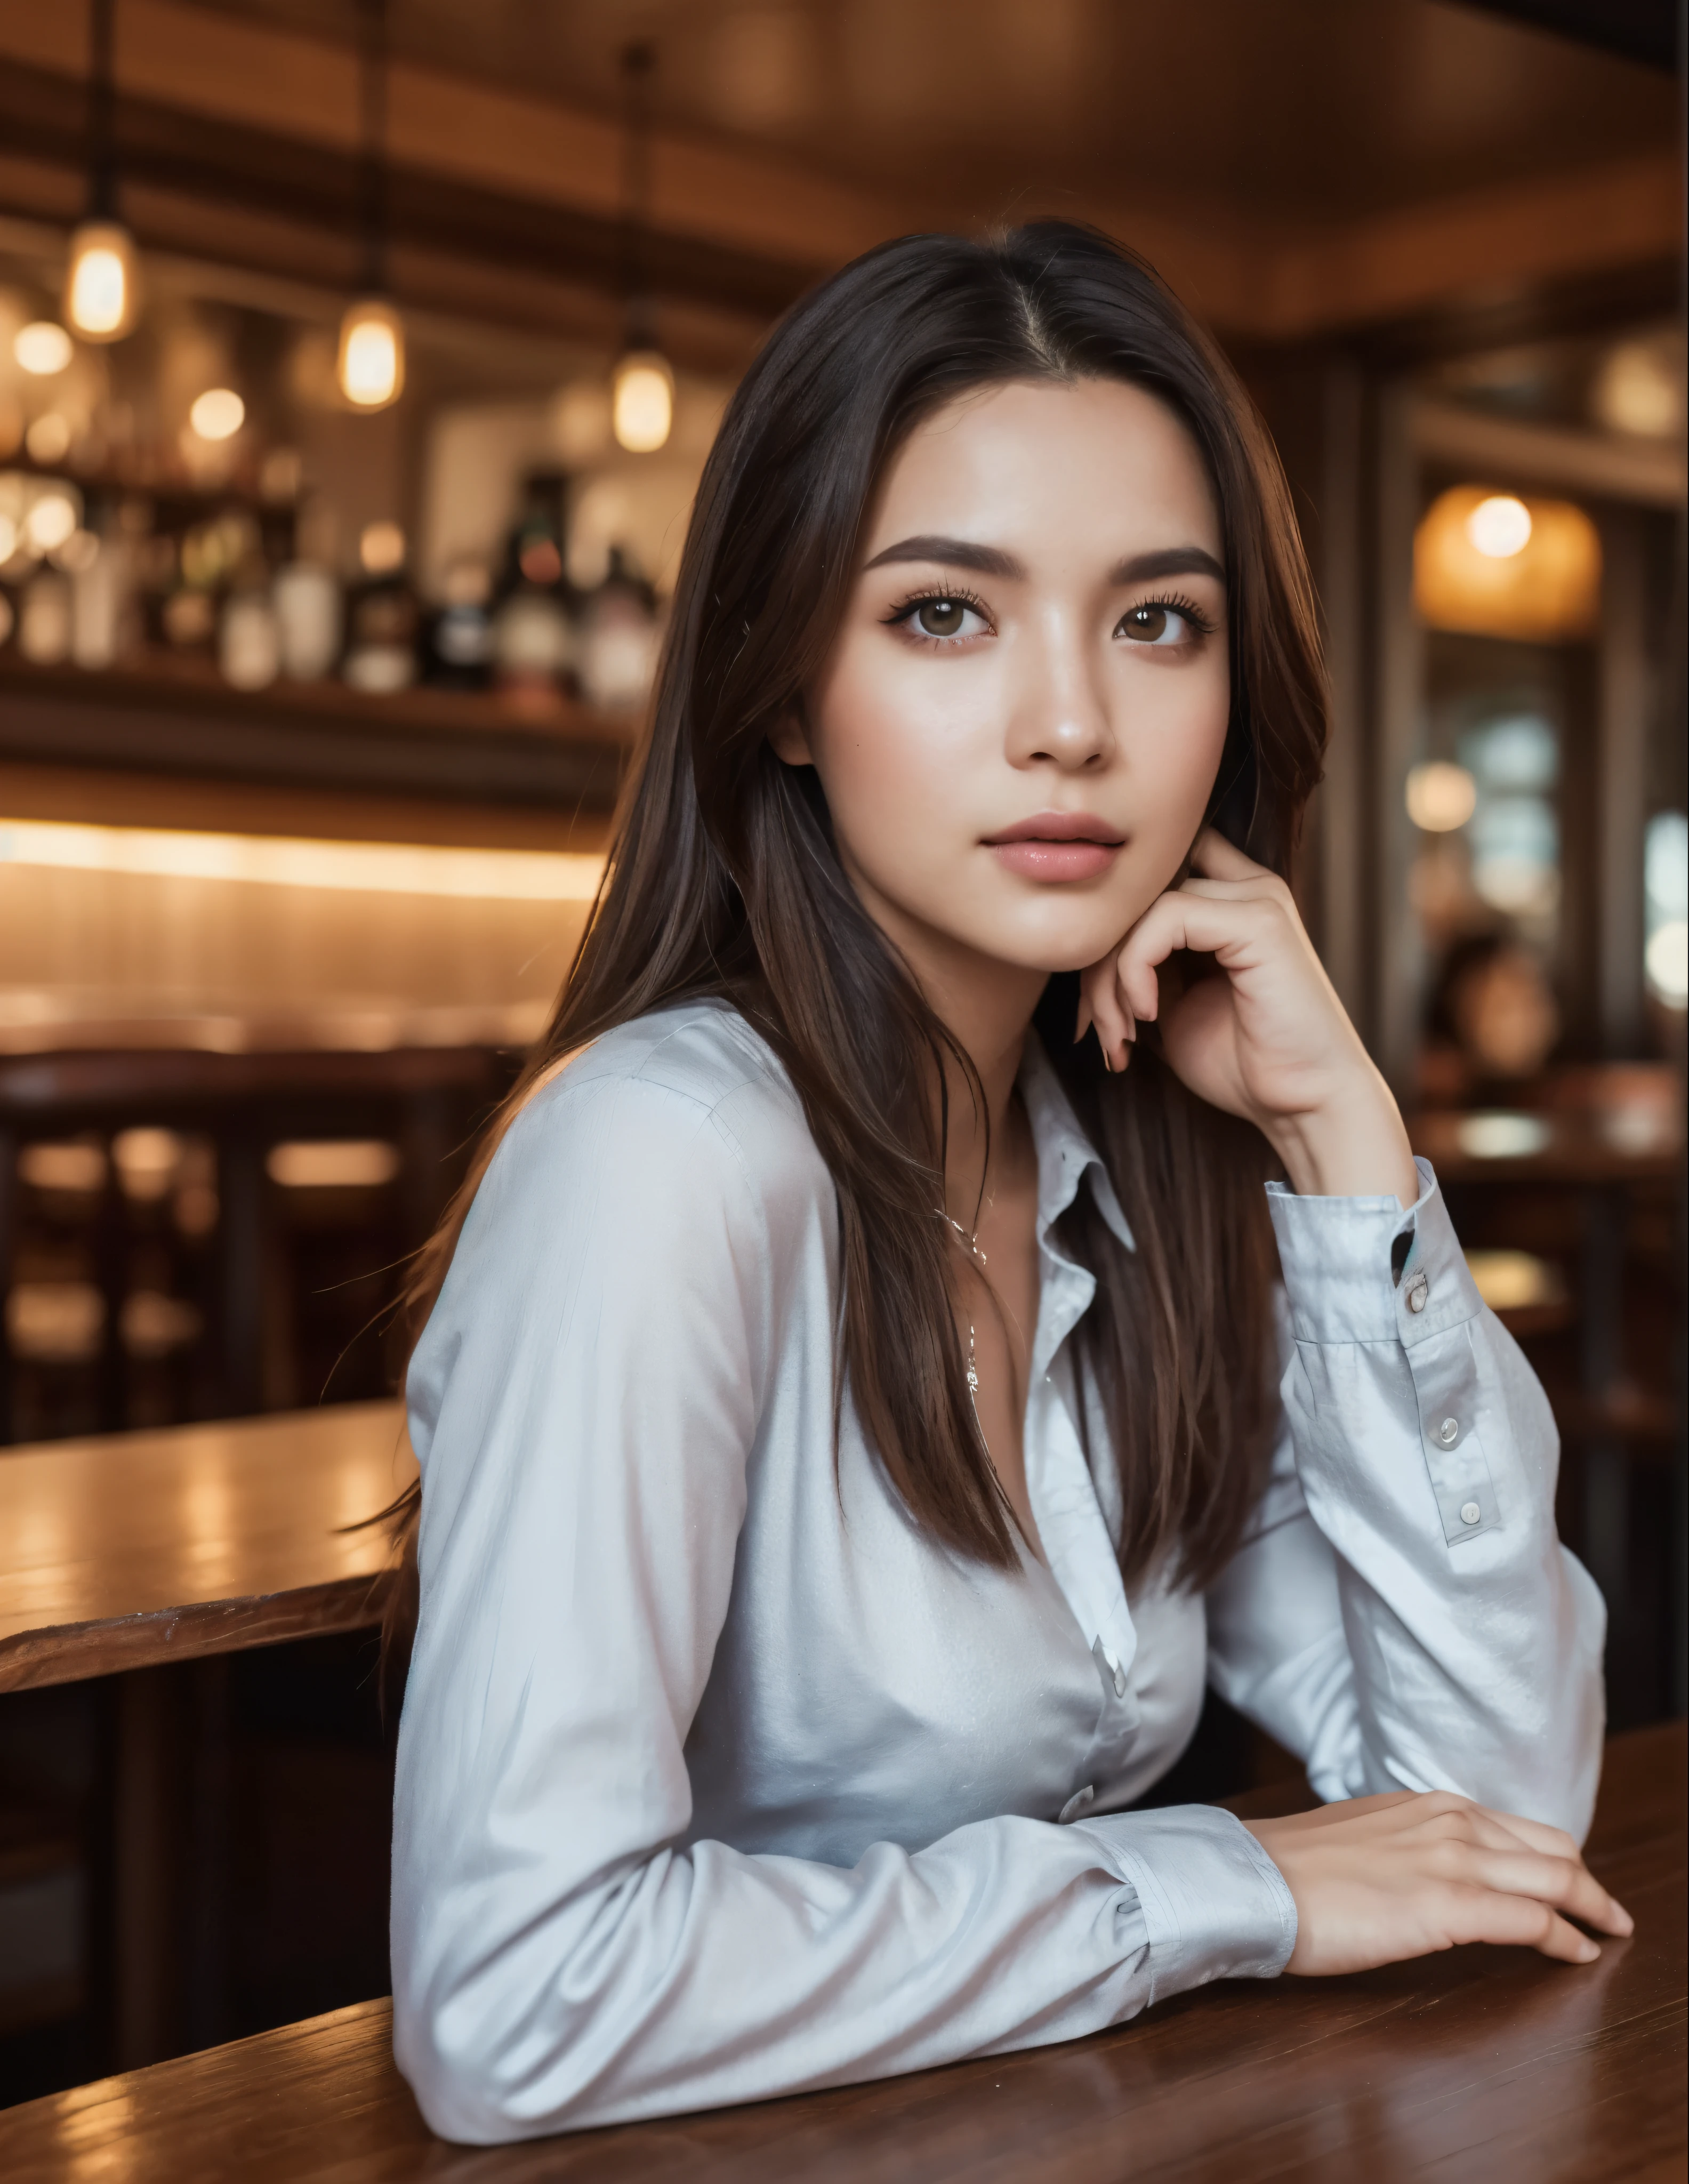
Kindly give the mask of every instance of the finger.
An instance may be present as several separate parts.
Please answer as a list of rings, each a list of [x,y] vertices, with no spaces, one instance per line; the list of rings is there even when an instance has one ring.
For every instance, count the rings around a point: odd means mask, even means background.
[[[1217,956],[1261,945],[1266,940],[1268,922],[1277,916],[1276,907],[1258,896],[1218,898],[1193,894],[1183,889],[1158,897],[1129,933],[1118,958],[1118,976],[1126,1002],[1139,1020],[1154,1021],[1159,1011],[1159,989],[1155,968],[1182,948]]]
[[[1513,1838],[1545,1854],[1575,1858],[1581,1855],[1576,1840],[1565,1831],[1529,1818],[1477,1804],[1472,1808]]]
[[[1269,868],[1256,863],[1212,826],[1204,826],[1193,847],[1190,861],[1193,869],[1209,878],[1219,880],[1277,879]]]
[[[1634,1921],[1579,1860],[1553,1858],[1530,1852],[1498,1852],[1480,1847],[1470,1855],[1470,1871],[1484,1886],[1501,1892],[1532,1897],[1606,1933],[1623,1937],[1634,1931]]]
[[[1116,963],[1112,956],[1090,967],[1082,976],[1081,985],[1091,1024],[1095,1028],[1106,1065],[1112,1071],[1122,1071],[1127,1067],[1129,1043],[1135,1037],[1135,1022],[1120,987]]]
[[[1474,1942],[1530,1947],[1557,1960],[1581,1965],[1595,1962],[1602,1953],[1599,1946],[1539,1899],[1474,1886],[1451,1887],[1444,1899],[1442,1923],[1450,1940],[1459,1944]]]

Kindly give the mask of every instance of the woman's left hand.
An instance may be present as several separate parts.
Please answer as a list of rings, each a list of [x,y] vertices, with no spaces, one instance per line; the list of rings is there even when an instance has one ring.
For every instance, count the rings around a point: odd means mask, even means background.
[[[1110,1068],[1124,1070],[1139,1022],[1160,1019],[1162,1053],[1182,1082],[1202,1100],[1257,1124],[1279,1154],[1295,1190],[1337,1197],[1395,1193],[1407,1207],[1421,1189],[1399,1110],[1350,1022],[1306,934],[1288,885],[1207,827],[1192,853],[1192,877],[1152,903],[1118,946],[1082,973],[1078,1037],[1093,1024]],[[1163,1009],[1157,967],[1181,949],[1212,955],[1224,976],[1197,980]]]

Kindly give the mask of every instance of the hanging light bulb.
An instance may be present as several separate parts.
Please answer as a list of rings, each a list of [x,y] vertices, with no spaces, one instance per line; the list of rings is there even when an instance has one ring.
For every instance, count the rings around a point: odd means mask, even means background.
[[[616,368],[612,387],[612,427],[616,442],[627,452],[653,453],[666,444],[672,429],[674,404],[674,375],[665,356],[653,349],[634,349],[623,354]]]
[[[94,220],[77,227],[72,237],[63,303],[65,319],[84,340],[96,343],[122,339],[134,327],[138,298],[135,250],[131,237],[120,223]]]
[[[349,305],[342,320],[337,367],[339,390],[348,404],[369,412],[382,410],[399,399],[404,383],[405,354],[403,324],[396,309],[386,298],[387,26],[387,0],[360,0],[360,83],[361,138],[360,215],[364,268],[362,297]]]
[[[360,409],[371,411],[385,408],[399,398],[404,383],[405,356],[403,324],[397,311],[382,298],[371,297],[354,303],[345,313],[341,325],[337,371],[339,387],[346,400]]]
[[[625,96],[623,249],[627,302],[627,338],[612,376],[611,410],[613,435],[622,449],[637,454],[653,453],[666,444],[673,423],[675,386],[672,369],[653,338],[651,300],[645,276],[645,244],[649,200],[649,132],[647,92],[656,59],[651,46],[638,41],[623,48],[622,64]]]
[[[63,299],[64,317],[81,338],[91,343],[114,342],[129,334],[136,321],[139,300],[137,257],[132,237],[116,216],[117,177],[114,148],[112,32],[113,0],[91,0],[91,45],[88,92],[89,213],[71,236]]]

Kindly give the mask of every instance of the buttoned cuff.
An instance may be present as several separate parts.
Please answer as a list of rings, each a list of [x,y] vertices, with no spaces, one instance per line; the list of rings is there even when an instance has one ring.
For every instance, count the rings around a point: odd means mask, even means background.
[[[1409,1348],[1475,1318],[1482,1309],[1430,1162],[1419,1158],[1421,1195],[1405,1212],[1396,1196],[1339,1198],[1299,1195],[1279,1182],[1266,1186],[1296,1340],[1322,1344],[1400,1340]]]
[[[1240,1821],[1218,1807],[1188,1806],[1098,1818],[1074,1824],[1074,1832],[1089,1835],[1101,1845],[1112,1869],[1137,1892],[1149,1945],[1150,2003],[1219,1978],[1277,1976],[1294,1948],[1298,1923],[1294,1899],[1274,1862]]]

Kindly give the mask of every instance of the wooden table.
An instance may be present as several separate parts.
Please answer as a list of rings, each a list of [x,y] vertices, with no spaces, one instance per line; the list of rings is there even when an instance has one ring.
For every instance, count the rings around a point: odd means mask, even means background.
[[[382,1402],[0,1451],[0,1691],[63,1682],[376,1624],[380,1618],[388,1547],[381,1529],[346,1531],[383,1507],[416,1474],[399,1403]]]
[[[1681,2179],[1684,2167],[1685,1738],[1681,1723],[1619,1738],[1610,1747],[1591,1863],[1634,1912],[1638,1930],[1587,1970],[1558,1967],[1524,1950],[1474,1948],[1345,1980],[1226,1984],[1179,1997],[1134,2022],[1080,2042],[815,2096],[488,2151],[454,2148],[431,2139],[390,2059],[390,2006],[376,2003],[0,2113],[0,2171],[14,2184],[61,2184],[98,2176],[131,2184],[270,2183],[309,2176],[322,2184],[537,2184],[541,2178],[575,2184],[723,2184],[802,2177],[807,2184],[1111,2184],[1118,2178],[1243,2184],[1274,2178],[1531,2184]]]

